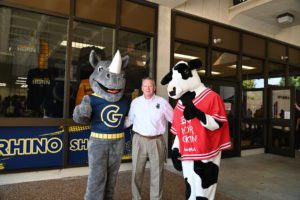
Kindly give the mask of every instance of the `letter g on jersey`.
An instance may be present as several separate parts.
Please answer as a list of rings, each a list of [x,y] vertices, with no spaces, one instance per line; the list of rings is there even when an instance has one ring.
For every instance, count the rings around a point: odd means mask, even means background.
[[[123,114],[119,114],[118,112],[120,108],[116,105],[109,105],[103,108],[101,113],[100,116],[101,121],[103,121],[106,126],[114,128],[119,126],[121,122],[121,117],[122,119]]]

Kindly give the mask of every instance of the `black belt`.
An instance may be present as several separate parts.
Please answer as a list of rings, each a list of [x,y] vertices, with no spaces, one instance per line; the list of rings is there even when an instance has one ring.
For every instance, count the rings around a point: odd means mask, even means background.
[[[162,136],[163,135],[150,136],[146,136],[142,135],[139,133],[135,131],[132,131],[133,133],[145,138],[150,139],[156,139]]]

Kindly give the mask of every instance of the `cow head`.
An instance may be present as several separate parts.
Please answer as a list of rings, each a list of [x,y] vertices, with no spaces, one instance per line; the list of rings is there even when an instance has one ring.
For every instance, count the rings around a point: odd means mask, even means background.
[[[174,99],[178,99],[185,93],[189,91],[196,91],[199,87],[203,86],[197,72],[197,68],[198,69],[202,66],[202,62],[198,59],[195,59],[188,62],[183,61],[179,61],[172,69],[167,75],[165,75],[161,82],[162,86],[168,84],[168,89],[167,87],[169,97],[173,98]]]
[[[89,60],[94,69],[93,73],[89,76],[89,81],[93,91],[98,95],[110,102],[115,102],[121,99],[123,95],[126,81],[124,77],[124,73],[125,72],[121,71],[121,67],[125,68],[127,66],[129,58],[128,56],[121,58],[119,51],[117,51],[112,61],[102,61],[96,54],[93,49],[90,54]]]

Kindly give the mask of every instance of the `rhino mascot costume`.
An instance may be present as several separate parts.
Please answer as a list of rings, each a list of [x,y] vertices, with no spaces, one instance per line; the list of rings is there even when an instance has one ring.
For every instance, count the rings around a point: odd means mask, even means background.
[[[78,123],[85,124],[90,123],[91,128],[91,132],[88,149],[89,172],[85,200],[92,200],[113,199],[114,189],[121,161],[125,141],[124,132],[124,119],[128,112],[130,103],[129,100],[123,97],[126,81],[124,77],[124,73],[121,71],[121,67],[125,67],[128,63],[129,58],[127,56],[122,59],[118,50],[112,61],[101,61],[94,51],[92,49],[89,60],[91,65],[95,69],[88,79],[94,93],[84,96],[80,104],[75,107],[73,114],[73,120]]]
[[[182,61],[178,62],[166,76],[161,81],[162,85],[168,84],[168,96],[174,99],[180,99],[175,106],[171,132],[176,135],[172,148],[172,160],[175,168],[180,171],[182,170],[186,185],[186,199],[191,200],[213,200],[215,196],[221,155],[221,151],[231,147],[228,124],[224,104],[220,96],[211,90],[205,87],[198,76],[197,71],[201,66],[201,61],[197,59],[188,62]]]

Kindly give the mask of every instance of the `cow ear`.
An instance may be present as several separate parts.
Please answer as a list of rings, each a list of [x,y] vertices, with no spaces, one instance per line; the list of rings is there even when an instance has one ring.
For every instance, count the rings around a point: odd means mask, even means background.
[[[165,75],[161,81],[161,84],[164,85],[168,84],[172,79],[172,71],[170,72],[166,75]]]
[[[199,69],[202,65],[202,64],[201,60],[197,59],[192,59],[194,60],[190,60],[189,63],[188,61],[189,67],[191,70],[195,69]]]
[[[96,68],[97,65],[100,60],[101,60],[98,56],[94,50],[93,49],[90,53],[89,60],[90,63],[93,68]]]

